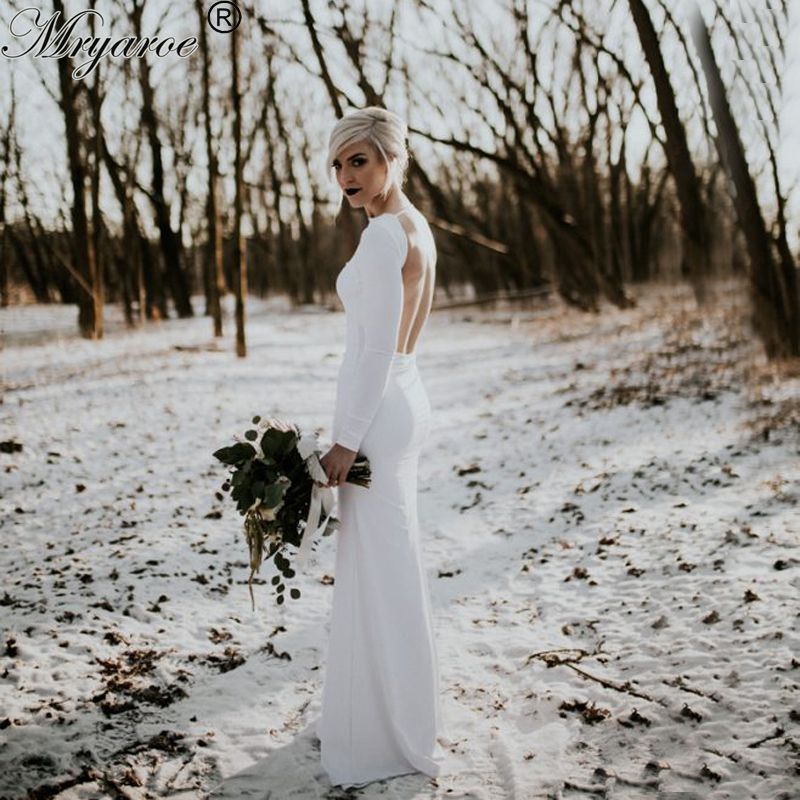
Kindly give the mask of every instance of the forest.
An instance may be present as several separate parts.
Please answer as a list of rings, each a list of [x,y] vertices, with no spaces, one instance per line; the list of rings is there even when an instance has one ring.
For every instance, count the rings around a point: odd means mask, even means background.
[[[323,164],[327,128],[350,107],[384,104],[409,120],[412,159],[406,191],[436,230],[440,255],[437,304],[556,295],[574,307],[596,312],[601,298],[620,308],[633,301],[625,286],[653,279],[688,282],[701,305],[715,276],[741,275],[751,299],[756,328],[770,356],[799,355],[796,180],[783,165],[790,93],[784,83],[790,10],[788,0],[759,3],[704,2],[700,5],[632,0],[525,2],[327,2],[241,3],[244,22],[229,34],[213,31],[203,2],[96,2],[70,28],[71,35],[196,38],[191,55],[94,59],[91,72],[66,58],[34,59],[30,42],[16,41],[4,49],[0,195],[0,290],[3,306],[23,302],[75,304],[82,336],[102,337],[104,303],[120,304],[131,328],[153,320],[204,314],[222,336],[220,297],[281,294],[294,305],[330,303],[336,270],[355,246],[362,222],[346,208],[337,213],[330,165]],[[36,22],[68,21],[77,9],[55,0]],[[14,0],[5,14],[30,35],[33,11]],[[244,353],[244,315],[237,311],[237,349]],[[44,119],[48,139],[30,133]]]

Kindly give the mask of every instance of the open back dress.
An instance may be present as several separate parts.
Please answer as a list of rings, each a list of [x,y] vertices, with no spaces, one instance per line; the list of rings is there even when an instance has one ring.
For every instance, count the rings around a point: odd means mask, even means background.
[[[431,428],[431,407],[417,368],[416,353],[395,352],[404,300],[402,272],[409,250],[408,236],[398,216],[406,211],[369,218],[356,251],[337,276],[336,289],[346,313],[346,351],[338,373],[332,441],[368,456],[372,477],[369,489],[343,482],[337,489],[340,527],[336,532],[335,576],[320,714],[316,729],[320,744],[321,762],[333,785],[352,787],[413,771],[438,776],[445,756],[436,737],[441,734],[438,662],[427,579],[421,555],[417,497],[419,455]]]

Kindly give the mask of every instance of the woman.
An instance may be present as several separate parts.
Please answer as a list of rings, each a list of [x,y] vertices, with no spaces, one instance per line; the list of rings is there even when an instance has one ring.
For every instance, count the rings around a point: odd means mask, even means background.
[[[375,780],[418,771],[436,777],[444,757],[436,735],[441,734],[437,653],[434,642],[429,591],[420,555],[417,504],[418,457],[430,430],[430,404],[416,366],[416,344],[432,306],[437,251],[428,223],[401,190],[408,161],[405,123],[393,113],[374,106],[346,115],[335,125],[329,140],[329,162],[351,207],[364,209],[368,220],[355,253],[337,276],[336,289],[346,312],[346,351],[338,375],[332,447],[321,459],[330,486],[338,487],[339,528],[337,542],[334,591],[320,718],[317,726],[322,764],[334,785],[361,786]],[[344,481],[359,450],[369,458],[372,476],[368,490]]]

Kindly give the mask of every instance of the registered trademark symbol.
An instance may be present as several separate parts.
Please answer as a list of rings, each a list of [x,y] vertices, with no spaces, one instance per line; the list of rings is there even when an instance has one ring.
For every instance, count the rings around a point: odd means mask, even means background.
[[[207,19],[210,26],[214,31],[222,33],[230,33],[238,27],[242,19],[242,15],[241,11],[236,4],[230,0],[219,0],[210,7],[207,15]]]

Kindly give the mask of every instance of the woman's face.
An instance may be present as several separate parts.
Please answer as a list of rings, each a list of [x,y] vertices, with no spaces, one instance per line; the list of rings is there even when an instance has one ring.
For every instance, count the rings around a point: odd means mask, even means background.
[[[366,142],[357,142],[340,150],[333,163],[339,185],[349,202],[352,208],[360,208],[372,202],[383,188],[387,173],[387,167],[373,146]]]

